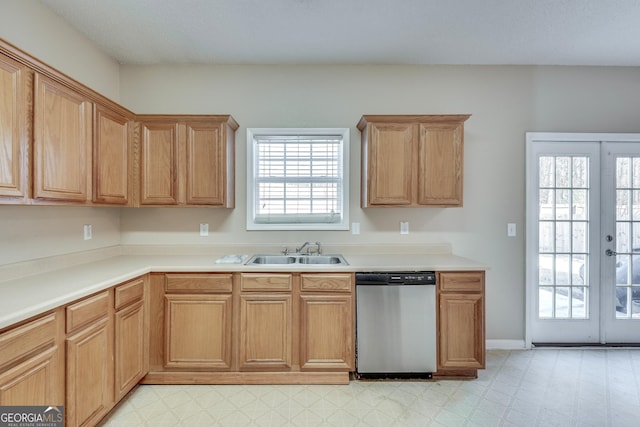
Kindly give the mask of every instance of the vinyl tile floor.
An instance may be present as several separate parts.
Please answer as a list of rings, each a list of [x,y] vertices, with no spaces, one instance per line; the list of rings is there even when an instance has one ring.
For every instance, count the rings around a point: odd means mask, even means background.
[[[479,371],[479,379],[462,381],[353,381],[348,385],[245,385],[141,385],[129,394],[101,423],[107,427],[144,426],[346,426],[531,426],[622,427],[640,426],[640,349],[596,349],[579,349],[492,350],[487,352],[487,369]]]

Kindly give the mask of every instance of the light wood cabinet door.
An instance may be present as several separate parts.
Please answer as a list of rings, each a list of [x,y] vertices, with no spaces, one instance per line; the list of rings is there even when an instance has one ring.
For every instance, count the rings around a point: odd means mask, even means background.
[[[224,138],[224,127],[220,123],[204,121],[200,122],[186,122],[186,205],[200,205],[223,206],[226,200],[226,142]]]
[[[418,173],[418,198],[417,203],[421,205],[448,206],[462,206],[463,197],[462,193],[463,157],[463,123],[440,124],[422,123],[419,128]]]
[[[72,336],[67,338],[67,398],[65,407],[67,419],[67,425],[72,427],[77,426],[94,425],[110,410],[114,402],[113,371],[113,339],[112,324],[110,320],[105,318],[84,329]]]
[[[240,299],[240,325],[239,366],[240,370],[291,370],[292,358],[292,298],[290,294],[285,294],[241,294]]]
[[[368,126],[368,145],[366,177],[366,188],[367,196],[366,205],[409,205],[413,203],[414,197],[414,189],[413,185],[415,170],[415,128],[412,124],[392,123],[375,123]]]
[[[253,291],[262,292],[291,292],[293,285],[293,275],[289,273],[240,273],[240,290],[243,292]]]
[[[353,299],[351,295],[308,295],[302,294],[300,298],[300,370],[338,370],[351,371],[355,369],[353,305]]]
[[[90,200],[91,184],[91,173],[92,119],[93,104],[81,95],[49,78],[35,73],[34,130],[34,198],[75,202],[85,202]]]
[[[168,293],[186,293],[190,294],[207,293],[231,293],[233,289],[233,276],[229,273],[171,273],[165,275],[165,291]]]
[[[145,376],[148,370],[148,350],[144,304],[140,302],[115,312],[115,400],[119,401],[127,393]]]
[[[132,170],[131,166],[132,157],[130,153],[131,148],[130,143],[131,122],[130,118],[100,104],[96,104],[94,121],[93,170],[93,202],[103,204],[126,205],[130,202],[131,184],[130,177]]]
[[[0,334],[0,406],[28,406],[32,405],[41,406],[64,406],[65,393],[64,360],[64,318],[61,313],[50,313],[17,327],[8,330]]]
[[[145,122],[141,123],[140,172],[140,205],[177,205],[179,200],[178,187],[178,154],[179,150],[178,143],[179,131],[177,122],[171,121]]]
[[[303,273],[299,276],[301,281],[300,286],[302,292],[330,292],[334,293],[339,292],[346,292],[353,293],[355,282],[355,273]]]
[[[67,426],[95,425],[114,405],[114,352],[113,291],[109,290],[94,295],[66,306],[66,328],[67,332],[66,347],[66,409]]]
[[[5,56],[0,54],[0,202],[4,202],[5,198],[12,198],[13,202],[24,203],[29,195],[29,178],[28,165],[29,142],[28,122],[29,118],[30,94],[28,83],[31,77],[27,68],[21,64]]]
[[[485,367],[485,325],[484,292],[484,272],[441,272],[438,276],[438,370],[475,369]]]
[[[440,272],[438,278],[438,289],[442,292],[473,292],[481,294],[484,293],[484,282],[485,276],[484,272],[472,271],[452,271],[448,272]]]
[[[60,383],[58,379],[58,373],[65,368],[59,364],[59,348],[56,346],[31,357],[19,365],[5,372],[0,373],[0,406],[63,406],[63,399],[61,395]]]
[[[483,307],[483,297],[479,294],[451,294],[441,294],[439,303],[440,317],[440,342],[439,354],[440,368],[484,368],[484,358]]]
[[[201,294],[194,295],[186,294],[173,295],[168,293],[165,297],[165,368],[184,368],[218,370],[229,370],[231,366],[232,298],[231,294],[221,294],[217,295]]]

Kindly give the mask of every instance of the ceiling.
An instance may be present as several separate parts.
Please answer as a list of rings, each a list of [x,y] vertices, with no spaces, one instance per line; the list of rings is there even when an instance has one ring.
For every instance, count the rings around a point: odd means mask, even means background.
[[[279,63],[316,64],[526,64],[640,66],[640,0],[40,0],[119,62],[129,64],[215,63],[222,64],[275,64]]]

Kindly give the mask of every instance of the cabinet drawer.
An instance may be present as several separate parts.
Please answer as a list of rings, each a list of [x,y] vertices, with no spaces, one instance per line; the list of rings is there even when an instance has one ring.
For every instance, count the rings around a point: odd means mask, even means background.
[[[171,293],[228,293],[232,291],[232,274],[167,274],[165,288],[166,292]]]
[[[56,313],[52,313],[0,334],[0,368],[9,364],[14,361],[31,352],[46,345],[54,345],[56,337]]]
[[[292,274],[276,274],[254,273],[243,273],[241,276],[241,291],[261,291],[265,290],[282,291],[292,291]]]
[[[109,292],[106,291],[74,304],[70,305],[66,308],[66,332],[69,333],[74,331],[80,327],[84,326],[108,315],[110,303]]]
[[[342,292],[351,292],[353,283],[353,274],[301,274],[301,291],[319,291]]]
[[[440,290],[444,292],[448,291],[467,292],[483,292],[484,288],[484,272],[444,272],[439,274],[439,282],[438,280]]]
[[[144,286],[145,282],[144,278],[139,278],[119,286],[115,290],[115,309],[117,310],[132,303],[142,300],[144,296]]]

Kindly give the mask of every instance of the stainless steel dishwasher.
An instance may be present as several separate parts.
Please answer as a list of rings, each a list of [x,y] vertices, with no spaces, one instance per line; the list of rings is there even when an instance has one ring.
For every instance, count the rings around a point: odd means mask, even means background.
[[[436,303],[435,294],[436,274],[432,271],[420,271],[418,272],[380,272],[356,273],[356,296],[357,300],[356,327],[357,342],[356,353],[356,370],[358,378],[430,378],[437,368],[436,355]]]

